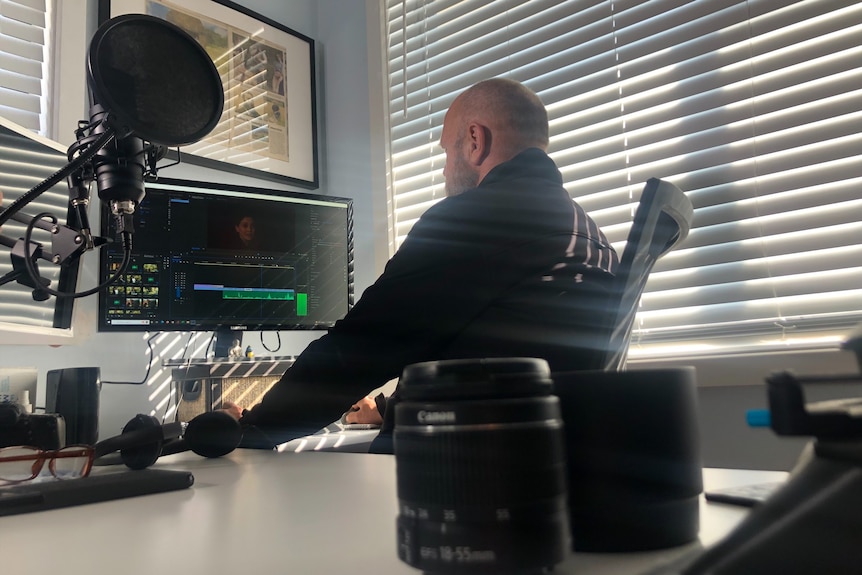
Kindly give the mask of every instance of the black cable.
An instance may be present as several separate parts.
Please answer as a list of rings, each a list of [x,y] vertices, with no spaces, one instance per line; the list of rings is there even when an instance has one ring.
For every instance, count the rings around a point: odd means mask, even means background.
[[[188,338],[184,347],[182,355],[180,356],[180,360],[183,360],[190,346],[193,337],[195,332],[190,331],[189,334]]]
[[[281,346],[280,332],[276,331],[277,339],[277,346],[274,350],[269,348],[264,341],[264,332],[262,331],[258,333],[260,333],[260,340],[261,344],[265,350],[269,352],[274,354],[280,350]]]
[[[175,408],[175,412],[174,421],[178,421],[178,412],[180,404],[182,400],[182,383],[180,382],[176,385],[174,385],[173,375],[171,378],[172,384],[171,389],[175,396],[175,400],[174,404]],[[189,332],[189,335],[183,350],[180,360],[183,360],[190,347],[195,332]],[[162,420],[163,425],[167,420],[170,407],[170,400],[166,404]],[[191,356],[185,364],[187,378],[191,365]]]
[[[175,386],[172,377],[172,382],[171,389],[175,395],[175,402],[174,400],[175,411],[173,421],[179,421],[179,416],[178,412],[181,401],[181,391],[180,387],[182,386],[182,382]],[[171,402],[169,397],[169,400],[166,404],[165,410],[162,419],[162,424],[165,424],[168,419],[168,414],[170,407]]]
[[[102,284],[83,292],[70,293],[68,292],[60,292],[46,286],[40,286],[35,290],[44,292],[59,298],[78,298],[91,295],[108,286],[114,283],[120,276],[124,274],[130,261],[131,251],[131,233],[127,232],[123,232],[123,246],[124,250],[122,264],[114,274]],[[53,224],[57,223],[56,218],[49,213],[43,212],[34,217],[28,225],[25,231],[24,242],[28,247],[31,243],[32,233],[38,220],[45,218],[49,219]],[[41,283],[35,264],[28,255],[24,259],[25,266],[30,277],[35,286]]]
[[[214,342],[216,334],[214,331],[211,335],[205,351],[204,354],[205,359],[209,357],[209,352]]]
[[[163,332],[157,332],[146,340],[147,346],[150,353],[150,357],[147,365],[146,372],[143,379],[139,382],[119,381],[109,381],[103,380],[102,384],[115,384],[138,385],[143,385],[148,381],[155,353],[151,342]]]
[[[188,373],[192,366],[191,362],[193,358],[190,356],[184,364],[185,368],[185,377],[174,385],[174,379],[172,374],[171,378],[172,384],[171,388],[175,394],[175,403],[174,401],[175,411],[173,421],[179,421],[179,408],[183,400],[183,395],[182,391],[183,383],[188,377]],[[184,359],[186,354],[191,346],[192,341],[195,337],[196,332],[190,332],[180,359]],[[170,402],[167,402],[162,419],[163,425],[166,421],[168,416],[168,412],[170,408]]]

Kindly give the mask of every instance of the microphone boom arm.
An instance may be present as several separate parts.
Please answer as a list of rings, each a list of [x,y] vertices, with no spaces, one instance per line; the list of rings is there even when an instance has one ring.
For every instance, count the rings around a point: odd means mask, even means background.
[[[79,170],[93,158],[99,150],[113,139],[115,134],[111,128],[103,133],[99,139],[79,156],[73,159],[65,166],[32,188],[16,200],[0,213],[0,226],[12,218],[25,206],[66,177]]]
[[[0,244],[11,248],[11,259],[13,270],[0,278],[0,286],[13,281],[33,289],[33,299],[37,301],[45,301],[50,293],[45,290],[50,285],[50,281],[39,274],[36,260],[41,259],[62,266],[80,256],[86,248],[83,234],[70,227],[52,222],[44,221],[46,217],[54,218],[49,214],[43,213],[33,219],[17,213],[10,218],[28,224],[27,236],[16,240],[0,234]],[[52,234],[51,243],[52,252],[46,251],[41,244],[30,239],[30,233],[35,226]]]
[[[82,150],[74,145],[70,148],[69,162],[62,168],[29,190],[0,213],[0,226],[11,219],[28,225],[26,237],[15,240],[0,234],[0,244],[10,247],[13,270],[0,278],[0,286],[13,281],[33,289],[33,300],[43,301],[55,293],[49,287],[50,281],[39,274],[36,260],[40,259],[62,266],[80,256],[84,251],[103,245],[108,240],[92,237],[86,217],[86,207],[89,197],[82,192],[81,175],[101,149],[115,139],[115,131],[107,125],[104,131]],[[20,213],[22,208],[68,176],[71,194],[75,190],[76,196],[72,202],[79,220],[84,229],[78,230],[66,225],[58,224],[56,218],[44,212],[33,218]],[[31,232],[35,227],[51,233],[51,252],[46,251],[41,244],[30,239]],[[81,152],[73,158],[75,152]],[[73,181],[77,184],[74,190]],[[50,223],[44,218],[50,218]]]

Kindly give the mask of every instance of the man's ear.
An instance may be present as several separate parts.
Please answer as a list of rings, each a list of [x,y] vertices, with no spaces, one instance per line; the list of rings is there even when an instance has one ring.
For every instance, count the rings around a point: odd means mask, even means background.
[[[492,136],[490,130],[485,126],[474,122],[467,125],[467,139],[469,143],[468,158],[470,163],[477,166],[481,165],[487,158],[490,154],[492,141]]]

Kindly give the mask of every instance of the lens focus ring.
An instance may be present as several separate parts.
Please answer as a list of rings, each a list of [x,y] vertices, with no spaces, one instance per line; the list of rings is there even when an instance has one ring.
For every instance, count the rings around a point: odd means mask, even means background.
[[[414,378],[405,382],[405,399],[395,407],[394,449],[396,458],[399,507],[398,528],[398,552],[401,560],[428,573],[513,574],[533,573],[562,561],[569,547],[564,440],[558,397],[546,393],[544,372],[532,361],[521,374],[519,359],[503,363],[502,375],[494,373],[496,363],[488,359],[474,365],[462,360],[444,365],[424,365],[404,373]],[[428,374],[442,376],[439,387]]]

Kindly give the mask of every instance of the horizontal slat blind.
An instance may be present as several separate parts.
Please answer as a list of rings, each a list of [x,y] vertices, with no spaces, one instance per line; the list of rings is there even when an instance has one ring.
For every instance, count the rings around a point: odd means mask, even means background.
[[[422,212],[444,196],[442,170],[444,156],[438,145],[445,110],[457,94],[479,80],[500,75],[517,79],[536,91],[548,107],[551,129],[550,153],[561,169],[567,190],[596,220],[621,254],[643,183],[652,176],[670,180],[687,192],[695,207],[695,223],[687,241],[658,263],[647,285],[636,323],[630,358],[746,351],[796,345],[834,345],[862,316],[862,32],[862,4],[846,0],[688,2],[681,0],[528,0],[387,0],[392,182],[395,235],[399,244]]]
[[[43,121],[45,105],[43,97],[45,84],[47,33],[48,20],[47,16],[48,0],[0,0],[0,115],[20,125],[43,134],[45,130]]]
[[[63,165],[64,154],[34,140],[28,131],[44,134],[47,103],[45,96],[48,46],[49,0],[0,0],[0,117],[12,122],[0,122],[0,189],[4,194],[3,208]],[[33,301],[32,290],[13,281],[0,287],[0,322],[11,325],[51,328],[54,324],[55,298],[40,302]],[[64,219],[69,199],[64,184],[55,187],[29,204],[26,213],[33,215],[46,211]],[[60,269],[41,260],[38,265],[41,275],[50,280],[52,287],[56,287]],[[23,237],[25,225],[11,220],[3,226],[2,235],[15,239]],[[0,278],[13,270],[7,247],[0,250]],[[37,229],[32,237],[51,250],[50,235]]]
[[[66,154],[59,145],[33,135],[24,128],[5,121],[0,121],[0,189],[4,194],[3,207],[8,205],[66,164]],[[53,297],[41,302],[33,301],[31,289],[14,281],[0,286],[0,322],[24,326],[54,327],[54,316],[57,299]],[[64,180],[28,204],[21,213],[31,216],[47,211],[57,217],[59,223],[64,224],[69,202],[68,188]],[[51,281],[51,287],[56,289],[60,271],[59,267],[40,258],[37,263],[41,276]],[[9,220],[0,231],[5,237],[15,239],[24,237],[26,224]],[[9,248],[3,246],[0,250],[0,278],[13,271]],[[34,241],[40,242],[48,253],[52,251],[51,234],[37,228],[32,235]]]

